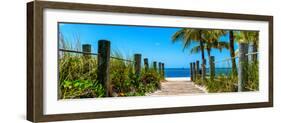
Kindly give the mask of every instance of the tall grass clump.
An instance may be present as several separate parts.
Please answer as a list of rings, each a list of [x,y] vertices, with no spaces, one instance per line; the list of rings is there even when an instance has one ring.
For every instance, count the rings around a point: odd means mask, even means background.
[[[105,94],[105,90],[102,85],[98,82],[97,81],[97,58],[94,56],[88,56],[86,57],[81,54],[72,53],[64,52],[59,52],[59,56],[58,65],[59,66],[58,97],[60,99],[67,99],[84,98],[103,97]],[[67,39],[60,35],[59,41],[60,47],[58,48],[64,49],[81,51],[81,46],[79,38],[76,38],[76,42],[75,46],[71,46],[73,45],[67,43]]]
[[[102,83],[98,82],[97,77],[97,71],[98,65],[96,56],[85,55],[81,54],[64,52],[59,52],[59,58],[58,63],[59,67],[58,96],[59,99],[67,99],[90,98],[98,98],[106,96],[105,92],[106,92],[105,88]],[[110,96],[116,97],[125,96],[143,96],[156,90],[160,87],[160,83],[161,75],[157,71],[150,69],[146,71],[143,68],[140,75],[136,75],[134,71],[134,62],[130,62],[119,59],[128,59],[133,61],[131,57],[124,58],[121,52],[117,51],[114,51],[110,54],[115,58],[110,58]],[[63,49],[81,51],[81,47],[80,40],[77,39],[77,42],[75,46],[65,43],[70,41],[67,41],[61,34],[60,39],[60,48]]]
[[[155,91],[158,87],[160,82],[160,75],[155,71],[151,69],[150,69],[146,71],[143,69],[140,75],[136,75],[134,71],[134,62],[125,61],[118,59],[124,59],[123,55],[118,51],[116,51],[111,54],[116,58],[119,58],[117,59],[111,59],[110,64],[110,76],[112,91],[112,96],[143,96],[147,93]],[[132,57],[129,58],[125,58],[127,59],[132,59]]]
[[[208,92],[212,93],[221,92],[235,92],[237,91],[237,87],[238,77],[236,75],[229,73],[231,74],[222,74],[215,77],[214,81],[209,80],[211,79],[206,79],[206,85]]]
[[[227,73],[229,74],[221,74],[216,76],[213,82],[207,76],[205,82],[203,83],[200,79],[198,83],[199,83],[207,88],[208,92],[212,93],[221,92],[237,92],[238,90],[238,86],[237,88],[238,82],[238,75],[231,73]],[[246,90],[247,91],[258,91],[259,89],[259,70],[258,66],[259,66],[257,61],[251,61],[253,62],[249,62],[246,67],[247,67],[247,73],[248,77],[244,87]]]
[[[249,63],[248,66],[248,80],[245,86],[245,88],[249,90],[250,91],[258,91],[259,89],[259,65],[258,61],[253,61]]]

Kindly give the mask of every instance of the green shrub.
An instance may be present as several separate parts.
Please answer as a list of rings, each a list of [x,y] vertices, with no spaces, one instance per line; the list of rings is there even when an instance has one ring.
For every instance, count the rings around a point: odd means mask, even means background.
[[[85,57],[81,54],[62,52],[60,52],[59,57],[59,91],[58,93],[59,99],[65,99],[88,98],[94,98],[105,97],[105,89],[102,84],[97,81],[97,60],[96,56]],[[119,59],[133,59],[131,58],[124,58],[119,51],[111,52],[111,56],[116,57],[110,59],[110,78],[111,86],[110,84],[111,91],[111,95],[120,96],[143,96],[147,93],[153,92],[160,87],[160,81],[161,77],[160,74],[153,70],[146,71],[142,70],[141,75],[137,76],[134,72],[134,63],[132,62],[124,61]],[[78,44],[74,48],[70,45],[66,44],[64,40],[60,39],[63,49],[82,50],[76,47],[82,47]]]
[[[237,75],[230,73],[229,74],[225,74],[219,75],[215,77],[214,81],[212,81],[208,78],[206,78],[205,84],[204,84],[209,92],[213,93],[216,92],[237,92],[238,90],[238,86],[237,88],[238,82],[238,75]],[[258,62],[250,62],[249,64],[248,62],[247,70],[248,80],[245,84],[245,86],[246,90],[251,91],[255,91],[259,90],[259,73]],[[199,82],[196,81],[197,85],[198,83],[202,84],[199,79]]]
[[[95,81],[95,82],[87,80],[80,80],[70,81],[64,80],[66,81],[63,81],[60,87],[60,88],[62,92],[62,98],[65,99],[85,98],[101,97],[105,96],[105,91],[102,85]]]
[[[140,81],[145,84],[155,83],[159,83],[160,81],[160,75],[156,72],[153,70],[151,69],[147,71],[143,70],[141,71],[143,71],[141,75],[141,80]]]
[[[246,86],[245,88],[251,91],[255,91],[259,90],[259,66],[258,62],[250,62],[248,65],[248,80],[245,86]]]
[[[237,91],[237,77],[235,76],[230,76],[233,74],[228,74],[230,75],[220,75],[215,78],[214,81],[209,80],[211,79],[206,79],[206,85],[208,92],[214,93],[215,92],[233,92]]]

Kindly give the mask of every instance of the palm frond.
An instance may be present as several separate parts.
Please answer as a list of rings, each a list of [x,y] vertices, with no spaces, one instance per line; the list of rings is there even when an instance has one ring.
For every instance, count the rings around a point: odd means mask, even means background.
[[[183,51],[186,47],[187,49],[191,44],[193,42],[199,42],[201,38],[201,36],[199,32],[201,31],[197,29],[193,29],[183,28],[173,34],[172,38],[172,42],[175,43],[175,42],[179,42],[179,41],[183,43]]]
[[[195,46],[190,50],[191,55],[192,54],[195,54],[201,52],[201,46],[199,45]]]
[[[216,47],[216,48],[220,50],[221,53],[222,49],[229,49],[229,43],[227,42],[218,42],[218,43]]]

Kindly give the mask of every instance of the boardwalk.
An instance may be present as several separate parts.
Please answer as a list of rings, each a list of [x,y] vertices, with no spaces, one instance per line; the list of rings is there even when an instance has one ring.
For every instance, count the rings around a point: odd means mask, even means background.
[[[149,96],[153,96],[168,95],[177,95],[190,94],[194,94],[205,93],[207,92],[203,89],[197,86],[192,82],[190,80],[184,79],[167,79],[167,82],[162,82],[161,85],[161,90],[155,92],[147,95]]]

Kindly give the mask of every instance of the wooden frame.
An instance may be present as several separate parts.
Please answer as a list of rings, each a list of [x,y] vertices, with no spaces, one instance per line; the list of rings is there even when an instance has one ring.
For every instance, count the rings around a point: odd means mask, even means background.
[[[120,6],[98,5],[88,4],[70,3],[38,1],[27,3],[27,120],[35,122],[57,121],[66,120],[93,119],[92,118],[120,117],[127,116],[150,115],[175,113],[194,112],[207,111],[222,110],[239,109],[248,108],[271,107],[273,106],[273,17],[271,16],[252,15],[208,12],[191,11],[181,10],[158,9],[148,8],[130,7]],[[161,15],[184,16],[198,17],[211,18],[234,19],[243,20],[248,20],[265,21],[269,22],[269,40],[269,81],[269,94],[268,92],[269,101],[267,102],[235,104],[217,105],[205,106],[185,107],[169,108],[149,109],[135,110],[117,111],[113,111],[93,113],[77,113],[69,114],[47,115],[43,115],[43,45],[43,12],[45,8],[58,9],[68,9],[75,10],[96,11],[108,12],[127,13],[135,13],[142,14]]]

